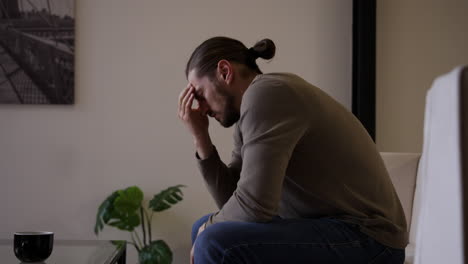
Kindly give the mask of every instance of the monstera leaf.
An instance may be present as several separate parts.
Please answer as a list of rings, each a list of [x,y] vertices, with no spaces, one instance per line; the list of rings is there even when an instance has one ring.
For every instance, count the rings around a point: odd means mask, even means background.
[[[161,240],[157,240],[152,242],[147,246],[142,249],[139,254],[139,264],[170,264],[172,261],[172,253],[169,247],[165,242]]]
[[[95,235],[96,234],[103,229],[104,223],[122,230],[129,231],[133,231],[135,227],[139,226],[140,222],[140,217],[137,210],[141,207],[141,203],[143,199],[143,193],[136,185],[125,189],[116,191],[103,202],[99,208],[95,228]]]
[[[118,192],[119,196],[115,199],[114,204],[115,209],[120,212],[124,214],[130,214],[134,213],[141,207],[141,203],[143,200],[143,192],[137,186],[133,186],[123,190],[119,190]]]
[[[102,204],[99,207],[96,219],[96,223],[95,226],[94,231],[96,235],[103,229],[104,225],[108,223],[111,218],[111,215],[114,210],[114,206],[113,204],[118,195],[118,191],[114,191],[110,196],[106,198]]]
[[[170,208],[172,205],[177,203],[183,199],[183,197],[182,199],[183,194],[180,188],[186,186],[182,185],[175,185],[177,186],[170,187],[165,190],[161,191],[159,194],[155,195],[151,201],[149,202],[149,206],[153,211],[158,212],[163,211]]]
[[[111,226],[113,226],[121,230],[128,231],[132,232],[134,229],[140,225],[140,217],[139,215],[135,213],[127,214],[122,214],[117,211],[114,211],[114,215],[113,213],[112,218],[107,224]]]

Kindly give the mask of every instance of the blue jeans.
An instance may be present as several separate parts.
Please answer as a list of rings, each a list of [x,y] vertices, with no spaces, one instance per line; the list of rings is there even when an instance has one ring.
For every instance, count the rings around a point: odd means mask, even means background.
[[[349,224],[333,218],[305,219],[282,219],[278,217],[267,223],[225,222],[212,225],[207,228],[197,237],[199,227],[206,222],[210,215],[206,215],[195,222],[192,228],[192,243],[195,243],[194,254],[195,264],[234,263],[245,263],[250,264],[265,263],[270,264],[279,263],[283,264],[318,263],[368,263],[383,264],[404,263],[405,254],[403,249],[395,249],[383,245],[361,232],[356,225]]]

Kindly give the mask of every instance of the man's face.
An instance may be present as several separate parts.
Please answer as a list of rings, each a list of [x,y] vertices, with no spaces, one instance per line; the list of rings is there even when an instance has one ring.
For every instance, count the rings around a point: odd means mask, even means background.
[[[215,80],[211,80],[207,77],[197,78],[194,69],[189,73],[188,80],[195,88],[195,97],[198,102],[199,106],[203,113],[216,119],[223,127],[230,127],[239,120],[240,114],[234,107],[234,96],[229,94],[227,84]]]

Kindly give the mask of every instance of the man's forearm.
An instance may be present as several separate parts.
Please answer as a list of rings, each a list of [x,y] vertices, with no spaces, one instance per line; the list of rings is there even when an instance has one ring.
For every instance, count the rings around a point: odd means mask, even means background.
[[[208,189],[215,201],[218,207],[221,208],[231,196],[235,189],[240,176],[240,172],[241,162],[237,156],[233,154],[233,158],[231,164],[228,166],[221,160],[215,146],[211,145],[211,153],[203,160],[197,152],[197,165],[204,179]]]
[[[195,137],[194,141],[196,149],[197,152],[199,157],[203,160],[207,158],[212,154],[213,150],[213,145],[210,137],[209,134],[205,134],[207,135],[197,136]]]

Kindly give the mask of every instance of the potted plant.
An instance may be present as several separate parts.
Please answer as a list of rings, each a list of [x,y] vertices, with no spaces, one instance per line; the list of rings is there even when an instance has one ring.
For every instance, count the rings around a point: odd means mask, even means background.
[[[160,212],[169,209],[173,205],[181,201],[183,195],[181,188],[186,186],[181,185],[178,185],[168,188],[155,195],[149,202],[148,207],[152,212],[148,213],[147,207],[143,205],[144,194],[138,186],[132,186],[125,189],[115,191],[102,202],[98,209],[94,231],[96,235],[107,225],[115,227],[122,230],[131,232],[132,242],[127,242],[135,247],[138,253],[140,264],[168,264],[172,262],[172,253],[168,245],[162,240],[153,240],[152,235],[152,219],[154,212]],[[141,237],[137,231],[137,226],[141,226]]]

